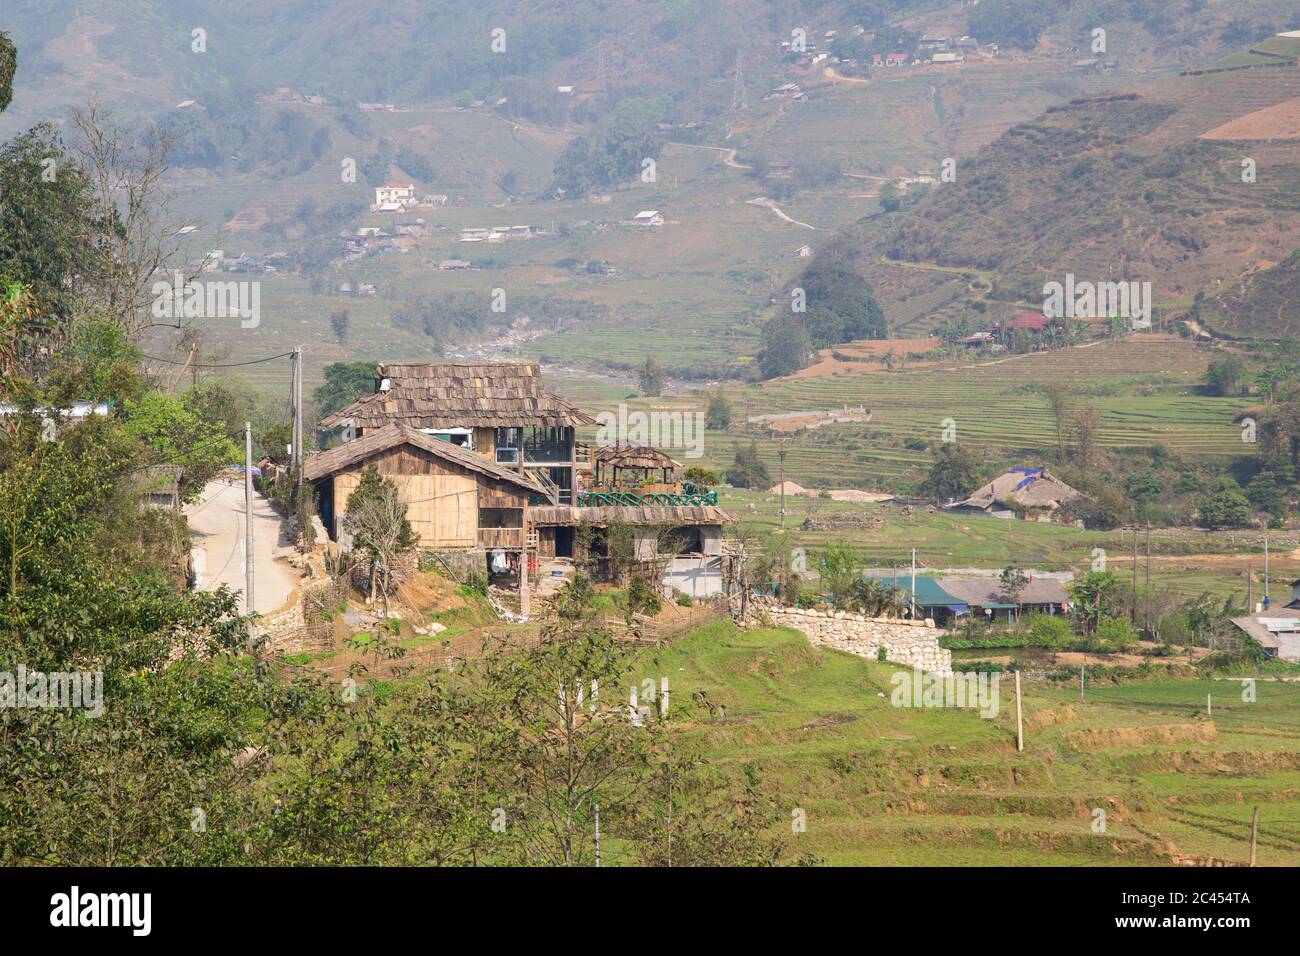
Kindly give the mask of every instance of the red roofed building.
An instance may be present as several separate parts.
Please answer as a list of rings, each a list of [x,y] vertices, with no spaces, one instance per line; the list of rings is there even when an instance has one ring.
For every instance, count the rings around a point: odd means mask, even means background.
[[[1034,312],[1024,312],[1015,318],[1002,324],[1003,329],[1041,331],[1053,324],[1055,320]]]

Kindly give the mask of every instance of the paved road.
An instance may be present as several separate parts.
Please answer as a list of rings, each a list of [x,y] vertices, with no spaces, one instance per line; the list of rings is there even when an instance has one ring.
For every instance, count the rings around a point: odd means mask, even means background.
[[[194,540],[192,552],[200,590],[215,590],[223,584],[242,595],[245,585],[244,533],[245,515],[243,479],[232,481],[218,479],[205,486],[202,497],[184,510]],[[255,611],[262,613],[274,612],[284,605],[300,579],[300,573],[282,558],[292,550],[292,545],[281,540],[282,520],[264,496],[254,489],[253,510],[253,526]]]

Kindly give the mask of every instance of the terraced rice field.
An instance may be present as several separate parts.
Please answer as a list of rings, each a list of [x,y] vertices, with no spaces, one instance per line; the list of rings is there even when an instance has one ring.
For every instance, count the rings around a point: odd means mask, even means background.
[[[898,491],[917,479],[929,462],[929,453],[904,447],[909,437],[938,443],[947,418],[956,426],[956,440],[984,448],[993,459],[1011,458],[1056,446],[1056,424],[1041,388],[1050,381],[1068,384],[1081,404],[1091,404],[1100,414],[1099,446],[1113,451],[1160,444],[1181,455],[1227,457],[1249,452],[1233,419],[1246,401],[1203,396],[1193,393],[1213,353],[1176,337],[1151,334],[1088,346],[951,367],[791,378],[726,389],[738,423],[753,415],[865,405],[873,413],[870,423],[837,425],[799,433],[788,447],[784,476],[808,487],[842,487]],[[777,446],[763,433],[734,426],[728,433],[707,432],[704,459],[689,463],[724,468],[732,462],[734,446],[757,436],[759,453],[775,480],[778,470]],[[629,402],[634,409],[703,410],[708,397],[698,392]],[[593,396],[586,408],[593,413],[618,404]]]
[[[927,865],[1120,865],[1201,862],[1244,863],[1248,857],[1250,813],[1260,806],[1259,865],[1300,864],[1300,684],[1259,681],[1255,704],[1241,703],[1239,684],[1227,681],[1169,680],[1092,687],[1081,705],[1076,690],[1027,680],[1024,689],[1026,747],[1016,752],[1014,704],[1009,680],[999,688],[1000,712],[990,720],[968,710],[896,707],[891,704],[895,666],[811,646],[798,631],[758,628],[746,632],[720,621],[646,657],[643,676],[668,674],[681,709],[670,718],[683,739],[700,748],[719,771],[738,780],[751,773],[787,819],[776,827],[793,853],[812,852],[832,864]],[[796,834],[787,818],[796,810],[804,811],[806,830]],[[1206,692],[1218,700],[1213,718],[1204,716]],[[726,716],[693,702],[705,698]]]

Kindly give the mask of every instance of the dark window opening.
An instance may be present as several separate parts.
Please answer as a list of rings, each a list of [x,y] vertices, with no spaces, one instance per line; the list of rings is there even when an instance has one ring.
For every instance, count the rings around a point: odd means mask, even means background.
[[[569,558],[574,558],[575,529],[571,527],[556,527],[555,532],[555,551],[556,557]]]
[[[478,526],[482,528],[521,528],[523,524],[523,508],[480,508]]]
[[[680,555],[695,555],[702,554],[704,550],[703,532],[699,526],[690,526],[673,529],[666,535],[660,549],[660,553]]]

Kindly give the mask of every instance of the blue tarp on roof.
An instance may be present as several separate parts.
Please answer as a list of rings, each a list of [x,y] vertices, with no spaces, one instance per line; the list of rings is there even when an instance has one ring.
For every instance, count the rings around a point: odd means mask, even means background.
[[[1018,491],[1042,476],[1044,470],[1040,468],[1028,468],[1023,467],[1010,469],[1010,473],[1026,474],[1026,477],[1017,483],[1013,491]]]

